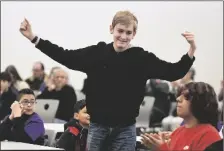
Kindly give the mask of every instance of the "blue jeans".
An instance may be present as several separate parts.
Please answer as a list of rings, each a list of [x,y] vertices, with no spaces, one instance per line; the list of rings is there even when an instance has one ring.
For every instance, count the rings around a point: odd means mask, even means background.
[[[91,121],[88,133],[87,144],[88,151],[135,151],[136,143],[136,129],[135,124],[129,126],[123,127],[118,126],[116,127],[110,127],[95,123],[92,123]]]

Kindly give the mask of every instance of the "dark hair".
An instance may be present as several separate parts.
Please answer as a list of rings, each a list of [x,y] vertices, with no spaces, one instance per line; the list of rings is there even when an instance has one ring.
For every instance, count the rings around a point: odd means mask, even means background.
[[[0,75],[0,80],[11,82],[11,78],[9,73],[5,72],[1,72]]]
[[[84,99],[79,101],[74,105],[74,113],[79,113],[79,111],[83,109],[86,105],[86,101]]]
[[[44,70],[45,70],[45,67],[43,63],[41,62],[39,62],[41,66],[41,69]]]
[[[28,94],[29,95],[30,94],[35,96],[34,92],[32,92],[34,91],[28,88],[24,88],[26,89],[22,89],[18,92],[17,101],[18,101],[23,97],[21,96]]]
[[[15,66],[13,65],[9,65],[5,70],[5,72],[9,73],[12,77],[11,76],[12,80],[13,81],[18,81],[16,80],[22,81],[22,79],[17,70]]]
[[[218,122],[218,108],[217,97],[215,92],[212,86],[206,83],[202,82],[191,82],[180,88],[179,89],[177,95],[177,96],[184,95],[186,99],[190,101],[191,102],[190,109],[193,115],[199,122],[200,123],[208,123],[216,127]]]

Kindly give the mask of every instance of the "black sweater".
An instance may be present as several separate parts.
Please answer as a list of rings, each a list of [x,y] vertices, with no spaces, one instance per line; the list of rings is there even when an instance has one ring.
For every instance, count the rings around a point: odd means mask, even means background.
[[[40,40],[36,47],[51,58],[71,69],[81,71],[86,73],[88,77],[88,86],[86,93],[87,110],[91,117],[91,121],[110,126],[125,125],[135,124],[135,119],[139,113],[139,108],[142,101],[143,101],[146,81],[151,78],[158,79],[162,79],[170,81],[174,81],[183,77],[188,71],[196,58],[191,59],[187,54],[183,55],[180,61],[176,63],[169,63],[159,59],[152,53],[143,50],[143,48],[137,47],[133,47],[123,52],[117,53],[113,47],[113,43],[107,44],[104,42],[100,42],[96,45],[93,45],[85,48],[74,50],[66,50],[54,44],[47,40],[40,39]]]
[[[20,117],[17,117],[12,120],[9,119],[9,116],[6,116],[2,123],[0,125],[0,141],[6,140],[11,141],[21,142],[33,144],[43,145],[44,143],[44,133],[45,133],[43,121],[40,118],[36,113],[31,114],[33,115],[28,115],[24,114]]]
[[[3,92],[1,96],[0,94],[0,121],[4,119],[5,116],[10,114],[11,112],[11,108],[10,108],[12,103],[16,100],[16,95],[13,91],[12,88],[9,88],[7,92]]]

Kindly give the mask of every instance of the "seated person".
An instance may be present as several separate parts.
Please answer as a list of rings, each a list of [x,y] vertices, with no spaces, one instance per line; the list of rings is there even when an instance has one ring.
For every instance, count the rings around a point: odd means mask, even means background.
[[[61,136],[57,142],[56,145],[56,147],[65,149],[67,151],[86,151],[86,146],[88,130],[87,129],[89,125],[90,121],[89,122],[90,117],[87,113],[85,100],[80,100],[75,104],[74,113],[74,118],[64,125],[65,131]]]
[[[201,82],[191,82],[180,88],[178,93],[177,104],[177,115],[183,118],[185,124],[176,129],[171,135],[168,142],[164,136],[165,135],[153,134],[146,134],[142,135],[143,139],[143,143],[147,146],[152,146],[156,148],[161,151],[174,150],[192,150],[203,151],[207,147],[213,143],[220,140],[221,138],[216,127],[218,122],[218,106],[216,94],[213,88],[208,84]]]
[[[12,90],[10,86],[11,84],[11,78],[9,74],[5,72],[1,72],[3,73],[0,73],[0,83],[1,81],[0,89],[0,121],[4,119],[5,116],[10,114],[11,110],[10,107],[12,103],[16,100],[16,92],[15,94],[13,90]]]
[[[36,102],[35,98],[34,93],[31,89],[23,89],[19,91],[18,99],[11,105],[11,109],[12,111],[10,115],[5,117],[3,121],[0,125],[0,141],[6,140],[11,141],[21,142],[33,144],[43,145],[44,143],[44,137],[45,131],[43,122],[39,116],[34,112],[34,106]]]
[[[50,92],[52,90],[56,87],[55,86],[53,80],[54,76],[52,75],[54,75],[54,71],[57,69],[60,69],[60,67],[54,66],[56,67],[52,67],[51,69],[48,77],[47,80],[45,80],[40,86],[40,90],[39,88],[40,94],[45,90],[46,86]]]
[[[45,82],[46,82],[46,81],[48,77],[46,73],[45,72],[45,68],[43,63],[41,62],[35,62],[32,69],[32,76],[31,76],[25,80],[32,90],[37,91],[41,90],[40,89],[41,84]]]
[[[28,84],[24,81],[23,80],[20,75],[15,66],[13,65],[9,65],[5,70],[5,72],[9,73],[11,77],[12,81],[11,86],[14,90],[18,92],[19,91],[22,89],[26,88],[30,88]]]
[[[170,101],[176,101],[176,94],[179,87],[184,86],[184,85],[194,81],[196,73],[194,68],[192,67],[188,72],[182,79],[175,81],[171,82],[171,87],[172,87],[169,98],[172,100]],[[182,123],[183,120],[184,119],[176,115],[176,108],[170,116],[166,117],[162,120],[162,124],[163,130],[169,131],[169,130],[173,131],[177,128],[178,128],[181,123]]]
[[[65,123],[69,121],[73,116],[73,114],[74,106],[77,100],[77,97],[75,91],[73,87],[67,84],[68,82],[68,76],[66,72],[63,69],[59,68],[60,69],[55,69],[53,73],[53,85],[51,88],[47,87],[44,90],[38,97],[37,95],[37,99],[52,99],[59,100],[59,104],[58,108],[56,112],[56,118],[54,122],[57,123]]]

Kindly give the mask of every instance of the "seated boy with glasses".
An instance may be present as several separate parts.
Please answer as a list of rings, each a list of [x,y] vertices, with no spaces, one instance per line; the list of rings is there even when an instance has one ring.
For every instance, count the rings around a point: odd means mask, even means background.
[[[34,93],[31,89],[23,89],[19,91],[19,92],[17,100],[11,106],[11,114],[5,117],[3,121],[0,125],[0,141],[6,140],[11,141],[28,143],[33,144],[43,145],[44,143],[44,132],[45,134],[44,124],[42,120],[37,113],[34,112],[34,108],[36,101]]]

